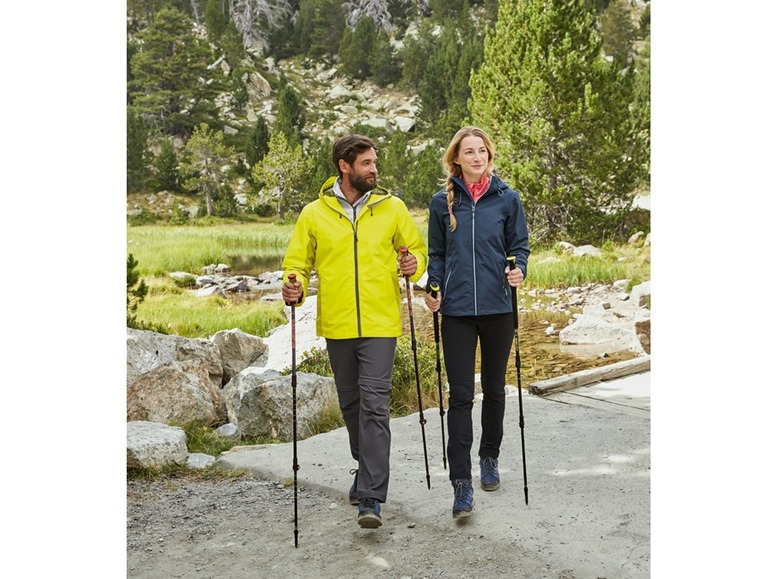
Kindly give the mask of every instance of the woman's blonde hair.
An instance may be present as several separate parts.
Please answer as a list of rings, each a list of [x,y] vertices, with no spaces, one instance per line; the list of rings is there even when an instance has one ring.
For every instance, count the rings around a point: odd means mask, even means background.
[[[447,176],[446,181],[446,195],[451,227],[451,231],[455,230],[457,226],[457,222],[452,209],[454,201],[454,190],[452,177],[457,177],[461,175],[461,166],[456,161],[462,141],[465,137],[472,136],[481,138],[488,152],[488,164],[484,173],[489,177],[493,174],[494,166],[493,160],[495,156],[495,148],[490,138],[485,131],[477,127],[471,126],[467,126],[458,130],[452,139],[443,157],[443,167]]]

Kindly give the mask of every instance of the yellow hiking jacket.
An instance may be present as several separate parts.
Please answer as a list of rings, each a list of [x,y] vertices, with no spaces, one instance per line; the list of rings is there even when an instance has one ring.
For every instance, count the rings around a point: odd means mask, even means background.
[[[366,205],[360,209],[353,224],[332,191],[336,177],[330,177],[323,185],[318,199],[303,208],[293,231],[283,262],[283,279],[286,283],[289,273],[295,273],[303,288],[303,297],[298,305],[303,304],[312,270],[317,271],[318,289],[316,331],[319,336],[334,339],[370,337],[399,337],[402,332],[401,314],[402,310],[397,257],[401,246],[406,246],[417,259],[417,270],[409,280],[414,283],[423,275],[427,264],[426,245],[403,201],[379,187],[372,191]]]

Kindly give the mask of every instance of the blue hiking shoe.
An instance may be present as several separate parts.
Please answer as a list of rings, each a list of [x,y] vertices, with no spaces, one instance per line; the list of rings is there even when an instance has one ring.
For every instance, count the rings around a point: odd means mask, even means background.
[[[355,506],[359,504],[357,483],[358,485],[358,469],[351,469],[350,474],[354,474],[354,479],[349,491],[349,500],[350,504]]]
[[[382,524],[380,512],[380,503],[377,499],[370,497],[366,497],[359,500],[358,517],[357,521],[360,527],[367,528],[379,528]]]
[[[482,489],[486,491],[494,491],[499,489],[500,485],[500,481],[498,469],[498,459],[487,457],[480,459],[480,466],[481,472],[480,477]]]
[[[454,500],[452,514],[454,518],[461,518],[471,516],[474,506],[472,480],[459,479],[451,482],[454,488]]]

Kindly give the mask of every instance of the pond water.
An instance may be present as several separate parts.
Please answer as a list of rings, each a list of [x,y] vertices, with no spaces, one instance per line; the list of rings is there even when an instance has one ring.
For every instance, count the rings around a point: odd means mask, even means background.
[[[262,255],[258,256],[252,255],[233,255],[227,256],[227,262],[231,268],[231,275],[246,275],[256,277],[263,273],[278,271],[282,269],[283,254],[278,255]]]

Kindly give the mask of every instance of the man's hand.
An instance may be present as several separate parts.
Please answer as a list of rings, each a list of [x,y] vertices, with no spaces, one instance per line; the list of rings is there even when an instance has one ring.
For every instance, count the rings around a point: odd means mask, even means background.
[[[417,261],[416,257],[408,253],[404,253],[399,256],[400,271],[402,276],[411,276],[416,272],[417,268]]]
[[[282,298],[286,304],[293,304],[299,302],[302,296],[302,284],[297,281],[293,282],[287,281],[282,287]]]

